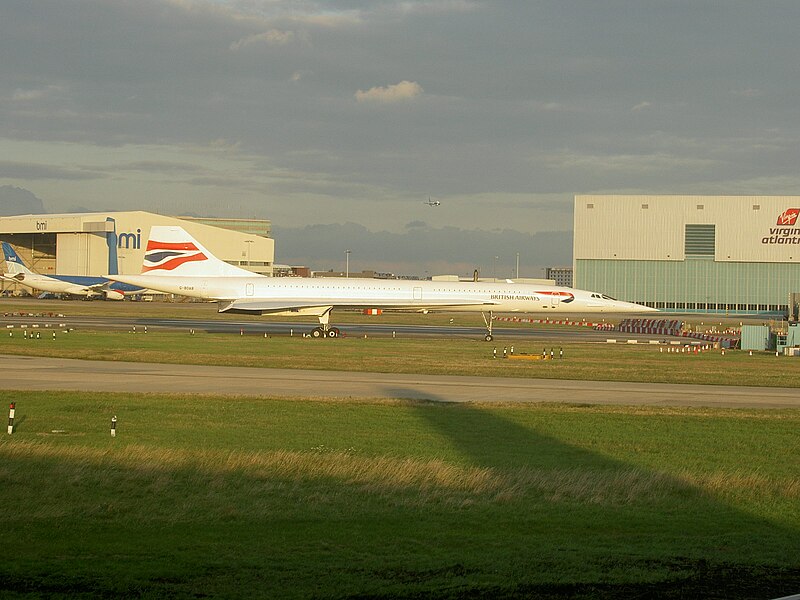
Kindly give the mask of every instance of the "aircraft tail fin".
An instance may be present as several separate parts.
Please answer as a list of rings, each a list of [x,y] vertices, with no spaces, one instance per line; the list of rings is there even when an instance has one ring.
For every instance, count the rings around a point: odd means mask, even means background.
[[[25,266],[25,264],[13,248],[8,242],[2,242],[2,248],[7,267],[6,273],[14,275],[22,273],[27,274],[33,273]]]
[[[229,264],[217,258],[180,226],[152,226],[146,248],[142,270],[142,274],[169,276],[210,277],[230,276],[231,277],[244,276],[253,277],[254,273]]]

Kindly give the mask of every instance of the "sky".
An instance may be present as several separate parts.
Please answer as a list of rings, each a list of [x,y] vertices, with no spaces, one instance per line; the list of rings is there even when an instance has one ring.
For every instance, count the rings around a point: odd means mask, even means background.
[[[406,274],[445,273],[514,276],[518,252],[521,277],[542,277],[542,267],[571,265],[573,195],[595,193],[668,194],[798,194],[800,155],[800,3],[795,1],[707,0],[555,0],[551,1],[397,0],[3,0],[0,9],[0,209],[27,197],[50,212],[144,210],[166,214],[270,219],[273,225],[277,262],[341,271],[349,248],[351,270],[372,269]]]

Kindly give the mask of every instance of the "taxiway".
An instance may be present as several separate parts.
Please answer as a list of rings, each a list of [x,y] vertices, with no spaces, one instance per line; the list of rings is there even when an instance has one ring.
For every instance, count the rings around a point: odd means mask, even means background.
[[[229,395],[261,397],[294,397],[407,399],[419,401],[513,403],[555,402],[559,403],[760,408],[800,408],[800,394],[794,388],[747,387],[561,380],[391,374],[305,370],[91,361],[70,359],[12,356],[2,355],[0,359],[0,369],[15,376],[0,379],[0,390],[64,390],[134,394],[139,393],[175,393]]]

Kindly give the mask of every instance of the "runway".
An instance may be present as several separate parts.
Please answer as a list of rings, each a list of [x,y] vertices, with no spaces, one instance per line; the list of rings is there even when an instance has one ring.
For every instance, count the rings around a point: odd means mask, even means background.
[[[0,382],[1,390],[62,390],[123,393],[174,393],[228,395],[259,397],[295,397],[404,399],[446,402],[526,403],[548,402],[597,405],[606,404],[652,406],[731,407],[744,408],[800,408],[800,392],[792,388],[716,386],[561,380],[418,375],[232,367],[94,361],[1,355],[0,368],[5,375]]]

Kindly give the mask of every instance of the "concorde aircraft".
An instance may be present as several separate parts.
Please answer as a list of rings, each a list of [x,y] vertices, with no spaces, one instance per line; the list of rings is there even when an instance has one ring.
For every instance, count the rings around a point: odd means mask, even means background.
[[[47,276],[33,272],[28,268],[10,244],[2,241],[2,247],[7,269],[2,275],[4,279],[15,282],[35,290],[54,293],[62,293],[90,297],[104,297],[110,300],[122,300],[125,294],[142,293],[143,289],[139,287],[117,282],[101,277],[62,275]]]
[[[320,325],[311,332],[312,337],[337,337],[340,330],[330,326],[330,313],[335,308],[381,309],[426,312],[437,311],[481,312],[487,327],[486,341],[493,340],[492,323],[494,313],[537,313],[548,315],[571,313],[644,313],[656,310],[641,305],[616,300],[598,293],[550,285],[503,282],[456,282],[329,278],[276,278],[259,275],[224,262],[213,255],[179,226],[152,226],[147,244],[141,275],[109,275],[109,279],[164,292],[217,301],[219,313],[294,315],[312,315],[318,317]]]

